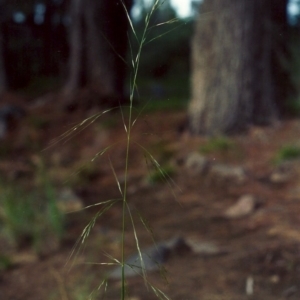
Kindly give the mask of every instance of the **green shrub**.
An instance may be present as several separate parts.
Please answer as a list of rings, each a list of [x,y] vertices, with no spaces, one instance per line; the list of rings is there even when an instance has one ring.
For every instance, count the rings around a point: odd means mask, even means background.
[[[12,267],[13,264],[11,260],[8,256],[0,254],[0,271],[3,271],[8,269]]]
[[[56,239],[61,239],[63,232],[63,219],[56,206],[55,199],[45,190],[43,194],[39,193],[27,193],[22,190],[12,186],[1,186],[0,205],[1,211],[0,220],[1,228],[0,233],[16,246],[21,246],[25,243],[31,245],[39,252],[45,237],[53,236]]]
[[[278,152],[274,160],[276,162],[274,163],[279,163],[283,161],[296,159],[300,158],[300,147],[295,145],[286,145],[288,146],[283,146]]]

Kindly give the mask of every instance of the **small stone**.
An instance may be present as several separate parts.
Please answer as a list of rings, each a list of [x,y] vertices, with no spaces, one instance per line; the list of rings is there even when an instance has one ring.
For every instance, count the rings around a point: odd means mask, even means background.
[[[21,265],[34,263],[38,261],[39,259],[37,254],[36,253],[26,252],[20,252],[22,253],[18,253],[11,256],[10,258],[12,262],[12,264],[17,265]]]
[[[198,255],[207,256],[213,256],[220,255],[228,253],[228,250],[220,247],[215,244],[211,242],[202,241],[198,241],[193,239],[186,239],[186,244],[188,245],[192,252]]]
[[[215,182],[229,182],[235,184],[241,184],[245,182],[247,177],[244,168],[236,166],[225,165],[221,164],[215,164],[210,167],[208,174],[210,181]]]
[[[142,250],[140,254],[138,253],[128,258],[125,263],[126,264],[124,270],[126,277],[131,277],[143,274],[143,272],[159,270],[161,265],[166,261],[171,251],[163,244],[158,245],[150,247],[144,250]],[[116,267],[108,276],[108,278],[113,279],[120,279],[122,274],[121,267]],[[142,261],[140,260],[142,256]]]
[[[84,206],[83,202],[71,189],[67,188],[65,189],[64,189],[58,194],[57,199],[57,206],[61,213],[68,213],[72,212],[77,211],[83,208]]]
[[[289,182],[295,174],[295,167],[296,163],[293,161],[285,161],[287,162],[283,162],[275,168],[275,169],[271,174],[269,178],[270,182],[276,184],[283,184]]]
[[[232,206],[227,209],[224,214],[225,217],[231,219],[244,217],[250,214],[255,210],[257,202],[254,196],[250,195],[244,195]]]
[[[271,174],[270,179],[271,182],[276,184],[280,184],[287,183],[290,179],[290,178],[289,174],[279,173],[280,172],[275,172]]]
[[[131,277],[135,276],[140,275],[144,272],[152,271],[156,271],[160,269],[162,265],[167,261],[171,253],[178,252],[180,253],[186,245],[184,239],[180,237],[176,237],[171,239],[152,246],[143,250],[139,253],[137,253],[131,256],[126,260],[125,265],[124,271],[126,277]],[[122,274],[120,265],[112,271],[112,272],[108,274],[108,278],[113,279],[120,279]]]
[[[270,280],[271,283],[275,284],[279,283],[280,279],[281,278],[277,275],[272,275],[269,280]]]
[[[249,296],[253,295],[254,289],[254,280],[252,276],[249,276],[246,281],[246,295]]]
[[[185,164],[186,168],[190,170],[195,174],[203,174],[207,171],[209,164],[207,158],[196,152],[192,152],[194,153],[191,153],[187,156]]]

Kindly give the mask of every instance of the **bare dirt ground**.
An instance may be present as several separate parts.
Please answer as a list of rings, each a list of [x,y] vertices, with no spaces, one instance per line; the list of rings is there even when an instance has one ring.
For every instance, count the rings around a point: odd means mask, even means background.
[[[157,242],[179,236],[199,242],[214,243],[218,248],[227,250],[213,255],[204,255],[190,251],[172,254],[164,265],[167,272],[165,279],[159,272],[149,272],[148,278],[151,283],[163,290],[170,299],[187,300],[300,299],[300,165],[298,161],[289,166],[288,178],[278,182],[271,182],[270,177],[275,167],[272,161],[281,146],[299,142],[300,120],[287,120],[273,127],[251,128],[248,133],[230,137],[236,146],[226,151],[213,151],[205,156],[212,162],[244,167],[247,175],[244,182],[239,183],[234,180],[218,181],[196,173],[186,167],[185,161],[189,155],[207,142],[206,137],[192,137],[177,130],[186,118],[185,112],[164,111],[142,114],[133,128],[132,147],[129,164],[128,201],[133,213],[137,233],[142,248],[153,244],[152,239],[137,216],[138,211],[149,223]],[[64,182],[78,166],[91,160],[98,151],[110,145],[115,145],[101,159],[97,159],[78,179],[67,183],[87,206],[108,199],[120,197],[117,185],[111,169],[111,163],[121,183],[124,179],[125,135],[120,112],[110,113],[67,142],[58,144],[44,151],[52,139],[58,137],[72,126],[97,111],[93,109],[76,110],[66,113],[50,102],[30,110],[25,118],[19,121],[3,142],[10,149],[1,158],[1,173],[18,184],[24,182],[33,188],[30,178],[34,177],[32,163],[39,157],[43,157],[50,178],[57,188],[62,187]],[[96,208],[68,215],[65,236],[59,246],[42,256],[36,256],[28,244],[14,252],[19,257],[19,262],[0,272],[0,300],[66,300],[89,299],[88,294],[98,287],[109,268],[95,263],[108,262],[107,254],[120,259],[122,206],[116,204],[98,220],[86,244],[84,253],[79,253],[73,266],[66,264],[73,246],[87,223],[97,212]],[[150,183],[144,155],[139,143],[152,153],[162,165],[167,164],[174,168],[172,178],[176,184],[172,190],[167,183]],[[246,216],[230,219],[223,217],[224,212],[244,194],[251,194],[260,199],[260,206]],[[142,278],[134,277],[127,280],[129,300],[157,299],[151,289],[146,287]],[[125,251],[128,255],[137,252],[129,219],[127,219]],[[109,281],[105,299],[120,299],[120,281]],[[100,294],[94,299],[102,299]]]

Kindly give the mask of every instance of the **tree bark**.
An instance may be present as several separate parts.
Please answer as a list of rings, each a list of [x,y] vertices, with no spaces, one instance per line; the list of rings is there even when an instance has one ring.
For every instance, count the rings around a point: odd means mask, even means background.
[[[74,94],[81,84],[81,75],[80,75],[83,70],[82,64],[83,64],[82,54],[83,52],[83,38],[82,17],[81,13],[83,9],[84,5],[84,0],[72,0],[70,3],[70,14],[72,22],[70,27],[69,34],[69,43],[70,47],[69,60],[69,71],[68,78],[63,89],[64,94],[69,95],[67,96]]]
[[[274,37],[276,25],[284,20],[273,17],[274,7],[280,2],[281,8],[286,7],[286,0],[276,0],[277,4],[271,1],[251,0],[205,0],[201,7],[201,13],[196,24],[194,37],[192,43],[192,80],[191,84],[192,98],[189,107],[189,119],[191,132],[197,134],[203,133],[211,135],[228,133],[243,130],[252,124],[269,124],[278,118],[278,109],[276,103],[275,87],[278,82],[273,71],[275,45],[284,42],[284,38],[280,41]]]
[[[66,95],[74,94],[80,87],[87,86],[99,95],[103,99],[117,99],[122,101],[123,95],[123,87],[126,71],[126,66],[119,56],[126,58],[127,46],[127,38],[128,20],[124,9],[120,0],[72,0],[70,5],[72,21],[70,32],[70,48],[69,71],[69,76],[63,90]],[[130,11],[132,0],[124,1],[128,11]]]
[[[3,42],[3,38],[1,22],[0,20],[0,94],[2,94],[6,89],[6,74],[4,60]]]

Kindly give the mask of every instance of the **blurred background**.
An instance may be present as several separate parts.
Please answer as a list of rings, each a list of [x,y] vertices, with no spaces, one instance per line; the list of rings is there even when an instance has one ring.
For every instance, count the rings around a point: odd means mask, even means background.
[[[68,94],[80,87],[88,85],[92,86],[97,72],[101,78],[101,91],[96,92],[101,96],[111,98],[123,96],[125,88],[128,97],[131,53],[136,53],[138,46],[131,32],[130,41],[132,49],[128,49],[127,20],[123,17],[122,7],[116,7],[103,4],[97,6],[90,4],[98,14],[91,17],[95,24],[90,26],[85,19],[88,14],[87,9],[79,8],[82,12],[76,11],[76,6],[71,0],[35,1],[9,1],[1,0],[0,30],[1,38],[0,91],[9,90],[18,92],[31,98],[39,96],[48,92],[62,90]],[[169,103],[176,106],[186,107],[190,95],[191,43],[194,22],[201,14],[201,0],[186,1],[166,0],[155,13],[151,22],[154,24],[166,22],[174,18],[178,18],[177,22],[154,28],[148,32],[148,38],[165,35],[144,47],[140,65],[139,78],[140,100],[149,100],[170,99]],[[285,38],[285,48],[289,49],[288,58],[281,57],[282,61],[287,60],[288,75],[292,77],[293,85],[288,96],[290,109],[297,111],[299,104],[293,99],[298,80],[298,69],[299,4],[298,0],[288,0],[286,12],[290,29],[288,34]],[[137,34],[141,36],[144,26],[145,17],[154,1],[140,0],[130,1],[126,0],[126,6],[131,15]],[[112,48],[128,61],[128,66],[110,57]],[[104,66],[104,62],[94,56],[106,57],[108,67]],[[105,71],[93,71],[93,65],[99,65]],[[103,79],[115,76],[116,72],[119,79]],[[111,49],[102,49],[109,47],[107,40],[111,42]],[[122,17],[114,21],[119,13]],[[94,63],[87,62],[92,59]],[[89,38],[89,33],[94,36]],[[118,90],[113,92],[109,89]]]
[[[68,65],[72,43],[70,36],[72,23],[72,1],[1,1],[1,33],[2,55],[1,73],[5,78],[0,82],[7,89],[17,91],[28,96],[36,96],[49,91],[61,88],[67,80],[69,73]],[[193,22],[198,14],[199,1],[183,1],[186,2],[165,1],[152,20],[153,24],[165,22],[176,17],[180,17],[175,26],[179,28],[175,30],[174,26],[165,30],[170,32],[163,38],[158,39],[155,43],[151,43],[144,49],[140,66],[139,81],[140,88],[145,90],[147,94],[156,98],[160,98],[170,95],[174,100],[183,99],[187,100],[189,93],[190,40],[193,29]],[[151,7],[151,1],[137,1],[128,4],[128,8],[131,14],[134,25],[138,34],[143,31],[145,17]],[[116,21],[114,26],[125,26],[120,23],[124,19]],[[158,29],[151,35],[161,34],[164,30]],[[107,29],[98,27],[99,35]],[[114,20],[108,20],[106,25],[112,24]],[[133,51],[137,52],[136,44],[133,44]],[[88,47],[83,40],[81,47]],[[101,13],[97,18],[102,19]],[[125,45],[127,42],[127,37],[125,37]],[[110,12],[103,12],[104,15]]]
[[[154,271],[149,278],[175,300],[190,299],[248,299],[252,297],[263,300],[300,299],[299,285],[300,167],[299,119],[300,109],[300,0],[164,0],[153,12],[146,35],[146,41],[142,40],[148,16],[157,0],[0,0],[0,300],[76,300],[89,299],[91,292],[96,290],[109,269],[84,262],[110,262],[108,256],[120,259],[122,206],[118,185],[123,188],[126,151],[125,132],[135,63],[140,58],[134,96],[132,146],[129,157],[128,195],[141,248],[153,245],[152,232],[161,247],[170,255],[162,263],[169,269],[170,283],[165,286]],[[140,278],[128,278],[130,300],[154,299]],[[83,230],[93,219],[97,219],[83,252],[75,250],[77,260],[72,268],[65,267],[75,244],[80,245]],[[126,257],[137,252],[132,226],[126,227]],[[119,299],[119,280],[111,282],[107,299]],[[92,299],[103,299],[102,291]],[[144,47],[139,55],[141,40]]]

